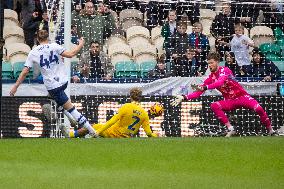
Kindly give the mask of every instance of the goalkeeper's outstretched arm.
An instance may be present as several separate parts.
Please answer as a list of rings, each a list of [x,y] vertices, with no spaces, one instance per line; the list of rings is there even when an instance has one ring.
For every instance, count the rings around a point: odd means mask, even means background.
[[[205,92],[205,90],[204,86],[208,85],[210,83],[211,79],[209,78],[207,78],[202,85],[191,85],[192,89],[195,90],[194,92],[186,95],[175,95],[173,100],[171,101],[171,105],[173,106],[177,106],[179,104],[184,100],[190,100],[198,98]]]

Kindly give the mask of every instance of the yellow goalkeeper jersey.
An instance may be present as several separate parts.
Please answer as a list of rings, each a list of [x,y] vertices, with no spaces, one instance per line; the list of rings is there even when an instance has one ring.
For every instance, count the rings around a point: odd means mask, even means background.
[[[149,123],[149,117],[147,113],[139,104],[140,103],[133,102],[131,103],[127,103],[125,104],[119,109],[117,114],[115,115],[108,121],[104,124],[94,124],[93,126],[101,137],[112,138],[131,137],[137,134],[139,130],[140,126],[142,126],[148,137],[156,137],[156,136],[151,130]]]

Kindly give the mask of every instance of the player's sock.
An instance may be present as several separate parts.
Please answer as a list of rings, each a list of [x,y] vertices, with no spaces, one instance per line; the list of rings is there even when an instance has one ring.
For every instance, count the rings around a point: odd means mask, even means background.
[[[234,128],[230,123],[231,122],[228,122],[224,124],[227,126],[227,127],[229,131],[227,133],[225,137],[230,137],[236,134],[236,132]]]
[[[228,122],[224,124],[227,126],[227,127],[229,131],[233,131],[234,129],[234,127],[229,123],[231,122]]]
[[[63,124],[61,124],[60,126],[59,124],[59,129],[60,129],[62,133],[65,138],[69,138],[71,136],[69,135],[70,131],[69,126],[67,126]]]
[[[71,130],[69,134],[70,138],[76,138],[80,137],[78,131],[76,130],[72,131]]]
[[[63,111],[63,112],[68,118],[68,119],[70,122],[71,127],[76,127],[77,125],[77,123],[73,116],[66,110]]]
[[[66,110],[64,110],[63,113],[67,116],[70,121],[75,121],[73,116]]]
[[[67,111],[75,118],[75,120],[80,124],[78,125],[83,125],[83,127],[84,127],[88,130],[91,135],[95,135],[96,131],[94,129],[87,120],[81,113],[79,113],[75,107],[72,108]]]
[[[74,131],[70,131],[69,134],[70,139],[71,138],[75,138],[75,132]]]
[[[64,110],[63,113],[67,116],[69,120],[74,120],[73,116],[66,110]]]
[[[234,131],[235,130],[233,126],[232,126],[227,129],[230,131]]]

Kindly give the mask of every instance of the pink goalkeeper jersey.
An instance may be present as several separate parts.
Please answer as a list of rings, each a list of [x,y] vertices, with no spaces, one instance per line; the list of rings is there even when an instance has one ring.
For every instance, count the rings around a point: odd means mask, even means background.
[[[234,76],[232,72],[229,68],[221,66],[219,66],[218,71],[210,74],[206,80],[204,81],[203,86],[207,86],[207,89],[216,89],[220,91],[225,99],[235,99],[239,97],[244,95],[248,95],[248,94],[238,82],[236,81]],[[198,91],[187,95],[186,97],[188,100],[197,98],[204,92],[202,91]]]

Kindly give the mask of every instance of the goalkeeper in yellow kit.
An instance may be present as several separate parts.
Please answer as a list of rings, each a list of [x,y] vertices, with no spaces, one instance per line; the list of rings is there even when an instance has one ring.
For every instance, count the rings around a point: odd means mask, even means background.
[[[94,124],[93,126],[96,130],[98,135],[102,137],[109,138],[127,138],[135,136],[138,132],[141,125],[148,137],[156,137],[158,136],[154,133],[152,131],[149,124],[149,117],[154,117],[159,116],[163,113],[163,109],[161,105],[157,104],[153,105],[147,113],[139,104],[142,97],[142,91],[138,88],[133,88],[130,92],[131,103],[126,103],[119,109],[117,114],[115,115],[108,121],[104,124]],[[70,132],[62,130],[65,137],[75,138],[85,136],[88,131],[83,128],[76,131],[72,131]]]

